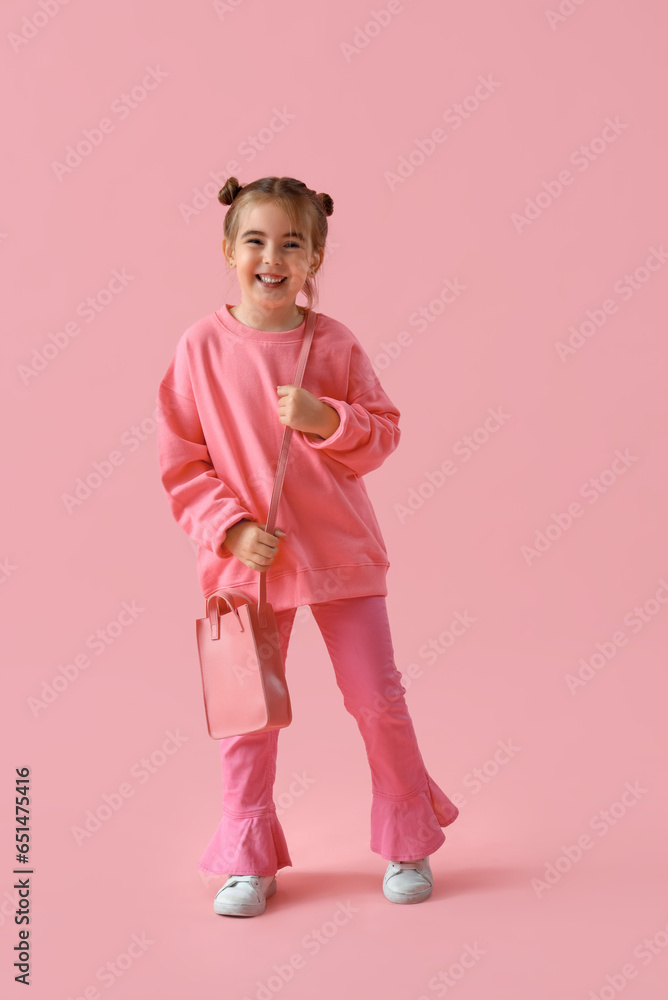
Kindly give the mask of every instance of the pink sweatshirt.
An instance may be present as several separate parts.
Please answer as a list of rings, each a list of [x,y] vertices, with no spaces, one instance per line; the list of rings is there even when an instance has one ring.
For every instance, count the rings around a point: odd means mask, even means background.
[[[232,316],[227,305],[195,322],[181,336],[158,391],[158,453],[162,481],[174,519],[198,545],[197,569],[204,598],[223,588],[241,588],[257,601],[259,572],[250,569],[222,545],[227,529],[244,517],[265,525],[284,427],[278,419],[277,385],[292,385],[306,323],[290,331],[265,332],[246,326]],[[382,534],[362,477],[380,466],[400,442],[399,412],[386,395],[360,342],[344,324],[319,312],[302,386],[337,410],[341,424],[327,440],[294,430],[275,524],[286,532],[266,576],[267,598],[275,611],[331,599],[387,594],[386,575],[390,564]]]

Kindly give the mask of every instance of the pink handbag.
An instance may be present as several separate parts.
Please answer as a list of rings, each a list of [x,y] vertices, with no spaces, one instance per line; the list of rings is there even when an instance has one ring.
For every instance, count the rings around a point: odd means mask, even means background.
[[[266,571],[259,571],[259,587],[257,604],[239,589],[220,589],[206,599],[206,617],[196,620],[196,633],[208,733],[214,739],[282,728],[292,723],[292,713],[277,625],[272,605],[266,600]],[[273,534],[293,428],[285,426],[265,530]],[[302,346],[293,384],[300,387],[318,316],[312,310],[308,310]]]

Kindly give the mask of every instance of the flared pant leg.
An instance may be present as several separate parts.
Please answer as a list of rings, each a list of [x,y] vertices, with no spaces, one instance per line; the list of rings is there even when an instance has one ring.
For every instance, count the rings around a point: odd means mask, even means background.
[[[453,822],[460,812],[426,771],[404,696],[406,692],[395,664],[385,596],[375,595],[322,602],[309,605],[329,653],[346,710],[355,718],[365,746],[372,782],[371,827],[370,849],[389,861],[413,860],[433,853],[446,841],[442,828]],[[220,741],[223,788],[223,816],[199,864],[201,870],[212,873],[271,875],[292,863],[273,799],[279,729],[270,732],[229,737]],[[297,608],[275,612],[284,661]]]
[[[347,711],[355,718],[364,742],[372,779],[371,830],[370,849],[389,861],[411,861],[431,854],[446,841],[443,829],[457,818],[459,810],[427,773],[404,696],[406,691],[395,663],[385,596],[348,598],[313,604],[311,609],[327,647]]]
[[[270,731],[224,738],[220,741],[220,751],[223,789],[222,818],[198,865],[202,871],[210,873],[274,875],[280,868],[292,865],[283,829],[277,816],[273,795],[273,787],[275,782],[279,729]],[[286,663],[289,640],[297,608],[275,612],[284,663]]]

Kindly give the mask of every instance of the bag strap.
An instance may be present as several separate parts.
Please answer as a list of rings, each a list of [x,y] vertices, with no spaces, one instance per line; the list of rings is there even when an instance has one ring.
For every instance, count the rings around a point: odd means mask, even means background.
[[[279,456],[265,529],[270,535],[274,532],[277,511],[283,484],[293,428],[285,425]],[[307,315],[301,350],[292,385],[301,386],[308,356],[317,321],[317,314],[310,308]],[[259,584],[258,609],[260,623],[263,627],[266,623],[264,608],[266,603],[266,570],[261,570],[259,574]]]

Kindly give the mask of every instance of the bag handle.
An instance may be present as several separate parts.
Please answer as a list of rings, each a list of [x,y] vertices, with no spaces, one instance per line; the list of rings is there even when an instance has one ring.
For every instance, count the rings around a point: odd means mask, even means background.
[[[217,640],[220,636],[220,615],[230,612],[236,617],[239,631],[243,631],[243,625],[239,616],[237,607],[234,601],[234,597],[239,597],[242,602],[252,603],[243,591],[235,589],[229,589],[219,593],[212,593],[207,599],[205,617],[209,619],[211,640]],[[221,613],[221,602],[228,606]]]
[[[278,462],[265,530],[270,534],[274,532],[277,511],[283,484],[293,428],[285,425]],[[317,315],[313,310],[308,309],[302,346],[293,382],[294,386],[301,387],[304,372],[317,321]],[[258,607],[259,621],[263,628],[266,624],[266,569],[259,572],[258,597]]]

